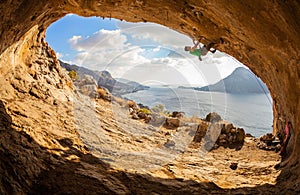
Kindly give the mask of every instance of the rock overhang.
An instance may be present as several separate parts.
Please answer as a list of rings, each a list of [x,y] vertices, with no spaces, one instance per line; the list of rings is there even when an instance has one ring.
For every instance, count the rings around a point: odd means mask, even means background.
[[[13,67],[17,63],[28,65],[29,58],[35,53],[34,47],[48,48],[44,38],[46,28],[52,23],[67,14],[72,13],[87,17],[89,16],[110,17],[133,22],[152,22],[161,24],[179,32],[188,35],[192,38],[202,35],[209,41],[217,42],[221,37],[225,43],[218,49],[231,55],[247,66],[267,84],[272,95],[274,112],[274,133],[281,130],[287,121],[292,122],[295,130],[292,136],[290,150],[292,154],[287,163],[289,165],[297,163],[300,154],[298,146],[299,142],[300,122],[298,117],[300,113],[300,70],[299,61],[300,33],[300,24],[298,19],[300,15],[300,1],[292,0],[287,2],[277,1],[270,2],[266,1],[237,1],[227,2],[195,1],[191,0],[187,1],[132,0],[120,1],[87,1],[77,0],[55,1],[39,1],[35,0],[30,2],[24,0],[16,2],[5,1],[0,3],[1,12],[0,16],[2,23],[0,29],[1,44],[0,49],[0,67],[9,66]],[[52,59],[57,58],[50,52],[43,52],[39,55]],[[295,169],[294,174],[299,174]]]

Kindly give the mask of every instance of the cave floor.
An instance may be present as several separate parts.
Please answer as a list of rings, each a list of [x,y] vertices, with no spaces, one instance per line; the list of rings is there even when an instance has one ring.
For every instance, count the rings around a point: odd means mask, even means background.
[[[247,137],[241,150],[232,149],[220,147],[210,151],[203,150],[200,145],[192,142],[193,137],[190,133],[194,127],[192,123],[174,130],[166,129],[160,126],[156,127],[148,125],[141,121],[130,119],[127,109],[122,109],[118,104],[111,104],[102,100],[98,100],[94,110],[95,117],[99,120],[95,127],[89,127],[84,129],[93,129],[93,133],[85,130],[79,131],[81,137],[88,146],[91,153],[110,165],[114,170],[123,171],[135,174],[148,174],[156,178],[187,180],[192,180],[198,182],[212,182],[224,189],[251,187],[267,184],[275,185],[277,176],[280,174],[280,170],[276,170],[274,166],[279,163],[281,159],[279,155],[273,151],[267,151],[261,150],[256,147],[257,141],[255,138]],[[79,118],[84,117],[81,111]],[[230,167],[235,164],[235,168]]]

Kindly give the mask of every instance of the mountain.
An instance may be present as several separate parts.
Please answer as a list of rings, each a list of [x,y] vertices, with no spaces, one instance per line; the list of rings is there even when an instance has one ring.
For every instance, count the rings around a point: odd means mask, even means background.
[[[225,78],[214,84],[202,87],[198,87],[194,88],[195,90],[204,91],[226,92],[228,93],[239,94],[260,93],[269,93],[269,91],[267,87],[261,80],[261,79],[256,76],[249,70],[245,68],[241,67],[239,67],[232,72],[232,74]]]
[[[97,82],[98,86],[101,86],[107,88],[111,93],[115,95],[119,95],[136,92],[142,90],[148,89],[150,87],[146,86],[145,86],[133,81],[126,80],[126,82],[119,81],[113,78],[109,72],[107,71],[93,71],[89,69],[75,65],[71,65],[67,63],[60,61],[59,61],[61,66],[67,70],[68,71],[69,71],[73,70],[77,72],[80,78],[81,78],[85,75],[89,75],[93,77]]]

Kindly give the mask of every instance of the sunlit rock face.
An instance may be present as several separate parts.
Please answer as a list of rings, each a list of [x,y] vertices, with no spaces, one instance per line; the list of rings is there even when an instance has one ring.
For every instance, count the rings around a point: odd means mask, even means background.
[[[282,174],[278,177],[278,182],[287,182],[287,185],[278,185],[299,189],[298,183],[300,151],[299,147],[300,143],[300,119],[300,64],[300,35],[300,2],[296,0],[284,1],[263,1],[259,0],[222,2],[190,0],[161,1],[157,0],[91,1],[68,0],[62,1],[20,0],[22,1],[1,1],[0,6],[0,37],[1,41],[0,48],[0,108],[1,113],[0,160],[1,180],[0,193],[25,193],[31,191],[37,178],[43,178],[42,174],[59,164],[63,160],[59,156],[71,142],[70,152],[82,152],[83,156],[86,151],[77,134],[72,115],[72,87],[69,80],[60,68],[54,52],[45,41],[45,30],[50,24],[69,13],[73,13],[83,16],[111,17],[132,22],[155,22],[195,38],[201,35],[205,37],[204,43],[217,42],[221,39],[225,42],[218,49],[231,55],[247,66],[267,84],[272,95],[274,111],[274,132],[282,131],[287,121],[291,121],[293,128],[291,138],[288,148],[289,157],[285,160]],[[66,180],[71,179],[72,174],[76,175],[75,165],[71,164],[75,170],[68,169]],[[119,185],[119,189],[126,194],[126,187]],[[59,166],[59,174],[64,172],[64,166]],[[57,153],[57,158],[52,157],[52,153]],[[93,184],[94,180],[90,177],[89,183]],[[53,181],[49,181],[49,185],[54,185]],[[80,169],[90,169],[86,166]],[[83,184],[88,187],[89,182]]]

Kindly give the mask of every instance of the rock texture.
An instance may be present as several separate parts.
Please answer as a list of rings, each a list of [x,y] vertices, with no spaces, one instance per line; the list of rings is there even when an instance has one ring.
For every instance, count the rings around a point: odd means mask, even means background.
[[[205,149],[210,150],[220,147],[218,146],[222,146],[226,148],[235,148],[236,150],[240,150],[243,146],[245,137],[245,133],[243,129],[234,127],[233,124],[222,120],[216,121],[208,120],[210,121],[209,123],[206,119],[205,121],[200,121],[199,119],[197,130],[193,139],[194,143],[201,143],[202,140],[208,144],[208,148]],[[206,118],[208,118],[213,113],[209,113]],[[208,143],[211,142],[211,144]]]
[[[77,194],[84,194],[84,189],[88,189],[95,193],[145,193],[146,191],[154,193],[186,192],[208,193],[211,189],[221,190],[211,183],[203,183],[199,184],[192,181],[166,180],[162,179],[158,181],[147,175],[130,174],[125,172],[112,172],[106,170],[106,165],[101,165],[102,175],[95,163],[101,164],[97,159],[87,153],[85,148],[77,133],[72,116],[74,106],[73,99],[72,84],[60,68],[54,52],[49,47],[45,41],[45,30],[50,24],[69,13],[73,13],[83,16],[90,16],[111,17],[134,22],[155,22],[169,27],[182,33],[195,37],[202,35],[207,39],[203,43],[216,42],[221,38],[225,41],[218,49],[233,56],[246,65],[266,83],[272,95],[274,106],[274,133],[282,131],[287,121],[292,122],[293,128],[287,150],[290,155],[282,164],[282,171],[279,177],[277,186],[266,186],[254,188],[239,189],[234,193],[256,193],[268,188],[272,193],[279,189],[283,193],[299,193],[300,125],[299,117],[300,113],[300,68],[299,64],[300,36],[300,2],[296,0],[284,1],[263,1],[259,0],[239,1],[227,1],[187,0],[163,1],[155,0],[95,1],[71,0],[59,1],[23,0],[17,1],[8,0],[0,2],[0,41],[0,112],[0,135],[0,179],[1,183],[0,194],[19,194],[43,192],[54,193],[75,193],[74,189],[80,183]],[[229,191],[214,191],[214,193],[225,193]],[[101,190],[96,190],[94,186],[101,186]],[[90,170],[90,174],[81,170]],[[112,185],[108,183],[115,183],[120,185]],[[121,180],[127,183],[117,182]],[[149,182],[140,182],[144,180]]]

